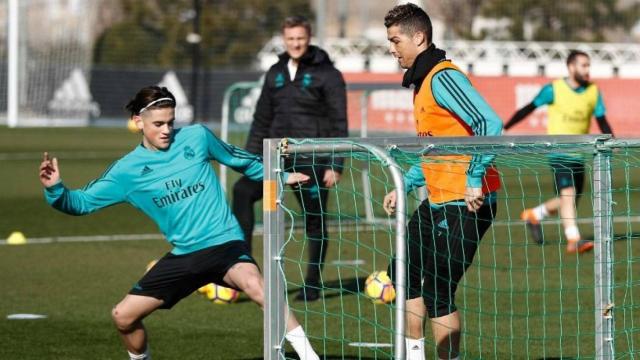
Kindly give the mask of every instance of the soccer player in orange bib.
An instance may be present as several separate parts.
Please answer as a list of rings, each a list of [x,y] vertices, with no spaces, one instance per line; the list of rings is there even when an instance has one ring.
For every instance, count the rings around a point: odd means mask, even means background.
[[[500,186],[499,176],[493,165],[494,155],[455,155],[451,156],[425,156],[420,166],[413,166],[404,177],[406,191],[426,184],[429,198],[422,202],[409,221],[407,241],[407,264],[406,339],[407,359],[425,359],[423,327],[424,316],[429,315],[435,343],[440,359],[459,359],[459,349],[461,325],[455,302],[457,285],[472,262],[481,238],[491,225],[496,213],[496,193]],[[393,7],[384,18],[391,52],[406,71],[402,85],[414,88],[414,113],[418,136],[452,137],[501,135],[502,121],[475,89],[462,71],[445,58],[445,53],[432,43],[432,27],[428,15],[414,3]],[[394,191],[385,196],[383,204],[388,214],[394,213],[397,195]],[[393,266],[389,268],[393,278]]]

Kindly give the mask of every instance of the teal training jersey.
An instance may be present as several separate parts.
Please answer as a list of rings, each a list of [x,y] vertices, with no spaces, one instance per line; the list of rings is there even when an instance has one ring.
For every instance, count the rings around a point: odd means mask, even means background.
[[[262,158],[223,142],[203,125],[193,125],[174,131],[173,141],[168,149],[163,151],[151,151],[140,145],[108,168],[100,178],[92,181],[80,190],[69,190],[61,182],[45,190],[45,197],[48,203],[62,212],[73,215],[84,215],[115,204],[126,202],[139,209],[153,220],[167,239],[173,246],[172,253],[178,255],[192,252],[234,240],[242,240],[244,236],[236,219],[226,201],[225,194],[210,163],[213,159],[259,182],[263,179]]]

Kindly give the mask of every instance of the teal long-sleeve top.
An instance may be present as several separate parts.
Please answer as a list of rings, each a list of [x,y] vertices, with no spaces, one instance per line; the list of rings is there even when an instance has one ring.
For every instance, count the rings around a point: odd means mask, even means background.
[[[213,159],[257,181],[263,180],[263,165],[260,157],[223,142],[203,125],[193,125],[176,130],[169,148],[162,151],[151,151],[140,145],[112,165],[98,178],[90,182],[82,189],[70,190],[61,182],[44,190],[46,201],[57,210],[72,215],[85,215],[115,204],[126,202],[143,212],[155,222],[173,248],[171,252],[177,255],[189,253],[209,247],[244,238],[238,222],[227,204],[225,194],[210,163]]]

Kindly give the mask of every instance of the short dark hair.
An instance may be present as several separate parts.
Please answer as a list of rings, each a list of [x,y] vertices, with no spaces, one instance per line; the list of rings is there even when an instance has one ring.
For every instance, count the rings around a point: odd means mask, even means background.
[[[295,16],[290,16],[285,19],[282,24],[281,30],[283,31],[288,28],[299,27],[304,27],[310,37],[312,33],[311,29],[311,25],[309,21],[306,17],[298,15],[293,15]]]
[[[589,56],[586,52],[578,50],[571,50],[567,58],[566,62],[567,66],[575,62],[578,56],[584,56],[588,58],[589,58]]]
[[[145,110],[161,108],[176,108],[176,103],[174,95],[165,87],[153,86],[148,86],[141,89],[129,103],[124,107],[133,115],[140,115],[141,111]]]
[[[432,39],[432,24],[430,19],[426,12],[415,4],[409,3],[407,4],[399,5],[389,10],[384,19],[384,24],[386,28],[397,25],[405,35],[412,35],[419,31],[425,33],[427,39],[427,43],[431,45]]]

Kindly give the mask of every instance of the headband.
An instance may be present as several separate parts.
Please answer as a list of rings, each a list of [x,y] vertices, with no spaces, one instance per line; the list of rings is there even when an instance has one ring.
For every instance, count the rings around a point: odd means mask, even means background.
[[[148,109],[152,106],[159,102],[164,101],[169,101],[174,102],[174,100],[170,98],[166,97],[165,97],[153,101],[148,104],[139,111],[138,114],[140,114]]]

